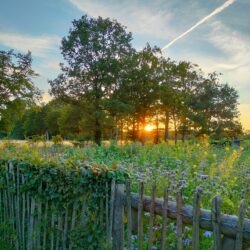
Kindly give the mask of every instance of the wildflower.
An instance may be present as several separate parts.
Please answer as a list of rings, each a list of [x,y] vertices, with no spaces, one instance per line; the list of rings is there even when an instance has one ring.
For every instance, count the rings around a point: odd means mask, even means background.
[[[197,165],[195,163],[193,166],[193,169],[196,169],[197,167]]]
[[[131,236],[132,240],[136,240],[137,239],[137,235],[133,235]]]
[[[192,241],[188,238],[186,238],[183,242],[185,246],[189,246],[191,242]]]
[[[201,179],[207,179],[208,177],[208,175],[201,175],[201,177],[200,175]]]
[[[210,231],[206,231],[205,230],[204,235],[206,238],[210,238],[212,236],[212,232]]]

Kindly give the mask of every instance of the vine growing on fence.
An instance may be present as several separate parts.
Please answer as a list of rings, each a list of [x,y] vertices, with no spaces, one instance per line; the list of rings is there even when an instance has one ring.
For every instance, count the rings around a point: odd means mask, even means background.
[[[115,169],[109,169],[104,166],[94,164],[90,165],[80,161],[69,161],[62,162],[54,161],[44,161],[32,159],[27,160],[27,155],[10,158],[2,155],[0,159],[0,218],[5,224],[0,229],[0,233],[3,238],[13,246],[20,245],[22,250],[30,244],[41,249],[42,244],[47,248],[51,244],[58,246],[64,245],[74,249],[103,249],[108,248],[106,240],[106,235],[105,207],[106,195],[110,193],[110,188],[112,180],[123,183],[127,175],[123,170]],[[13,228],[13,235],[6,233]],[[28,235],[31,229],[33,229],[32,235]],[[23,234],[27,233],[27,237]],[[37,241],[39,241],[39,247]]]

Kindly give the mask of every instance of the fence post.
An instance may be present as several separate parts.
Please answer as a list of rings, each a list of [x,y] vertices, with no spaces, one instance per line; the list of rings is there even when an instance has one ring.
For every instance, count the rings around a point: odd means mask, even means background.
[[[236,235],[235,248],[237,250],[241,250],[243,246],[242,242],[243,234],[244,223],[244,219],[246,212],[246,207],[247,203],[246,200],[242,200],[240,204],[239,212],[238,221],[237,229],[238,231]]]
[[[138,210],[134,208],[131,209],[132,225],[132,232],[133,234],[137,234],[138,232]]]
[[[113,233],[113,249],[116,250],[123,250],[124,248],[124,203],[123,199],[124,195],[124,184],[117,184],[115,190],[114,209]]]
[[[200,213],[201,195],[201,191],[197,190],[194,196],[193,209],[193,230],[192,234],[193,250],[198,250],[199,248],[199,239],[200,235],[199,232],[200,228],[199,227],[200,217]]]
[[[224,236],[222,239],[222,250],[235,250],[235,239],[231,238],[228,238]],[[239,250],[241,249],[236,249]]]
[[[143,200],[144,190],[144,184],[145,183],[141,182],[139,188],[139,193],[138,210],[138,250],[142,250],[143,248],[143,226],[144,208]]]
[[[126,200],[127,216],[127,241],[128,239],[127,246],[128,250],[132,250],[133,246],[132,248],[132,220],[131,205],[131,201],[130,182],[128,179],[126,182]]]
[[[220,250],[222,249],[221,238],[221,197],[219,194],[212,199],[212,221],[214,240],[214,250]]]

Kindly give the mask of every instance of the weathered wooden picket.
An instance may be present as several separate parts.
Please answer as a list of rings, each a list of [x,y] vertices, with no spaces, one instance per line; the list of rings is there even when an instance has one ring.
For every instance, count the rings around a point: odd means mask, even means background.
[[[93,211],[90,205],[91,199],[91,194],[84,193],[79,196],[72,195],[75,200],[69,202],[66,207],[62,207],[52,200],[41,200],[39,195],[32,194],[25,190],[25,183],[27,183],[27,173],[23,173],[17,166],[9,162],[5,167],[4,175],[0,179],[0,249],[33,250],[37,250],[82,249],[74,247],[74,234],[72,239],[72,233],[77,230],[86,227],[86,221],[88,221],[88,216],[94,217],[95,222],[100,229],[106,234],[107,244],[111,246],[113,219],[113,214],[120,213],[120,211],[114,211],[114,205],[121,202],[117,198],[115,201],[115,182],[110,183],[106,182],[106,190],[103,197],[99,201],[97,209]],[[49,192],[47,184],[41,183],[39,190],[34,191],[38,193]]]
[[[238,216],[227,215],[221,213],[221,197],[217,196],[212,200],[211,211],[207,210],[201,209],[201,194],[198,190],[194,195],[193,206],[184,205],[182,199],[181,192],[177,189],[176,196],[176,202],[170,202],[167,188],[164,189],[164,198],[156,198],[156,189],[154,185],[152,188],[152,193],[151,197],[144,195],[144,183],[139,183],[139,194],[131,193],[129,180],[126,184],[115,183],[114,179],[111,183],[106,183],[105,194],[101,200],[95,219],[106,235],[107,244],[109,249],[122,250],[133,250],[133,234],[137,234],[137,248],[141,250],[146,248],[150,250],[155,243],[154,229],[155,216],[162,216],[161,234],[160,239],[160,250],[169,249],[168,235],[169,231],[169,220],[176,220],[177,250],[183,249],[183,224],[192,225],[192,249],[196,250],[200,249],[201,229],[208,230],[213,232],[214,245],[210,247],[216,250],[240,250],[250,246],[250,219],[245,218],[246,204],[244,200],[241,203]],[[26,176],[19,169],[9,162],[6,173],[0,186],[0,224],[9,226],[5,228],[0,228],[0,235],[9,245],[13,249],[19,250],[52,249],[74,249],[72,240],[69,236],[73,231],[83,226],[88,215],[88,197],[84,195],[78,197],[66,207],[58,207],[55,203],[48,201],[42,201],[22,188],[26,180]],[[149,219],[148,232],[146,232],[144,222],[144,213],[149,212]],[[41,183],[39,192],[48,190]],[[10,238],[10,230],[16,234],[16,238]],[[144,235],[147,234],[148,238],[146,243]]]
[[[167,219],[176,220],[177,250],[183,250],[183,241],[182,234],[183,224],[192,225],[192,249],[196,250],[201,249],[200,244],[201,237],[200,232],[201,229],[208,230],[213,232],[213,245],[210,249],[219,250],[236,250],[247,249],[250,245],[250,219],[245,218],[246,206],[246,201],[242,200],[240,207],[238,216],[221,214],[221,197],[218,195],[212,199],[211,211],[200,208],[201,200],[201,192],[197,191],[194,196],[193,206],[187,206],[182,203],[182,198],[180,190],[176,192],[176,202],[168,202],[168,189],[165,187],[163,199],[155,198],[155,187],[152,188],[152,197],[144,196],[144,184],[140,182],[139,194],[130,193],[130,184],[128,181],[124,192],[124,184],[116,184],[116,190],[115,201],[120,201],[115,203],[114,211],[116,211],[114,218],[114,228],[115,232],[113,240],[115,250],[121,250],[125,249],[132,250],[132,231],[137,233],[138,250],[145,249],[143,217],[144,212],[150,212],[149,225],[149,229],[147,233],[148,238],[147,243],[147,249],[152,249],[153,239],[153,228],[155,215],[162,216],[161,239],[161,250],[169,249],[169,245],[165,244],[168,233],[168,223]],[[126,229],[127,237],[124,237],[125,232],[124,216],[124,211],[126,211],[127,221]]]

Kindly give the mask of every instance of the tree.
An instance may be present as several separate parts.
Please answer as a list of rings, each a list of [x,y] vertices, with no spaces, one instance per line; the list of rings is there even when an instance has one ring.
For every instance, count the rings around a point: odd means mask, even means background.
[[[32,78],[37,75],[32,68],[32,59],[30,51],[27,54],[15,53],[11,50],[7,52],[3,51],[0,51],[0,110],[5,108],[7,104],[15,99],[21,99],[25,101],[31,101],[39,96],[39,92],[32,82]]]
[[[16,99],[12,101],[10,101],[5,105],[5,109],[3,109],[1,113],[0,126],[0,131],[5,134],[10,136],[17,122],[21,120],[25,112],[26,107],[26,103],[22,100],[20,99]]]
[[[219,138],[226,134],[235,134],[235,136],[240,133],[241,127],[237,120],[239,116],[238,107],[238,94],[236,90],[227,84],[223,84],[219,82],[219,75],[215,72],[208,75],[208,77],[203,79],[203,81],[193,94],[190,100],[189,107],[193,110],[191,118],[198,134],[203,134],[212,135],[216,138]]]
[[[123,82],[121,85],[119,90],[120,94],[120,100],[124,103],[129,105],[130,109],[128,109],[130,117],[132,121],[132,138],[133,140],[137,139],[144,140],[144,129],[146,125],[146,119],[148,116],[152,116],[152,109],[155,103],[158,99],[159,89],[159,71],[159,64],[157,55],[159,54],[159,49],[156,47],[151,48],[148,43],[145,48],[138,52],[134,52],[132,56],[128,60],[126,64],[127,69],[125,73]],[[139,137],[139,130],[141,133]]]
[[[36,106],[31,107],[33,108],[28,109],[23,118],[23,127],[25,138],[26,136],[41,135],[45,135],[46,131],[47,131],[46,127],[45,122],[46,113],[44,107]]]
[[[63,57],[67,61],[67,65],[61,65],[62,72],[57,79],[50,81],[51,87],[51,92],[54,96],[62,98],[68,102],[73,102],[79,105],[87,103],[95,108],[92,114],[94,122],[93,126],[94,130],[94,139],[97,144],[101,143],[103,118],[105,118],[105,112],[103,104],[106,100],[112,98],[112,94],[115,90],[118,84],[119,75],[123,68],[122,59],[132,52],[131,43],[132,38],[131,33],[127,33],[124,27],[116,21],[99,17],[96,19],[83,16],[81,19],[73,21],[73,27],[70,29],[68,37],[63,38],[61,49]]]

